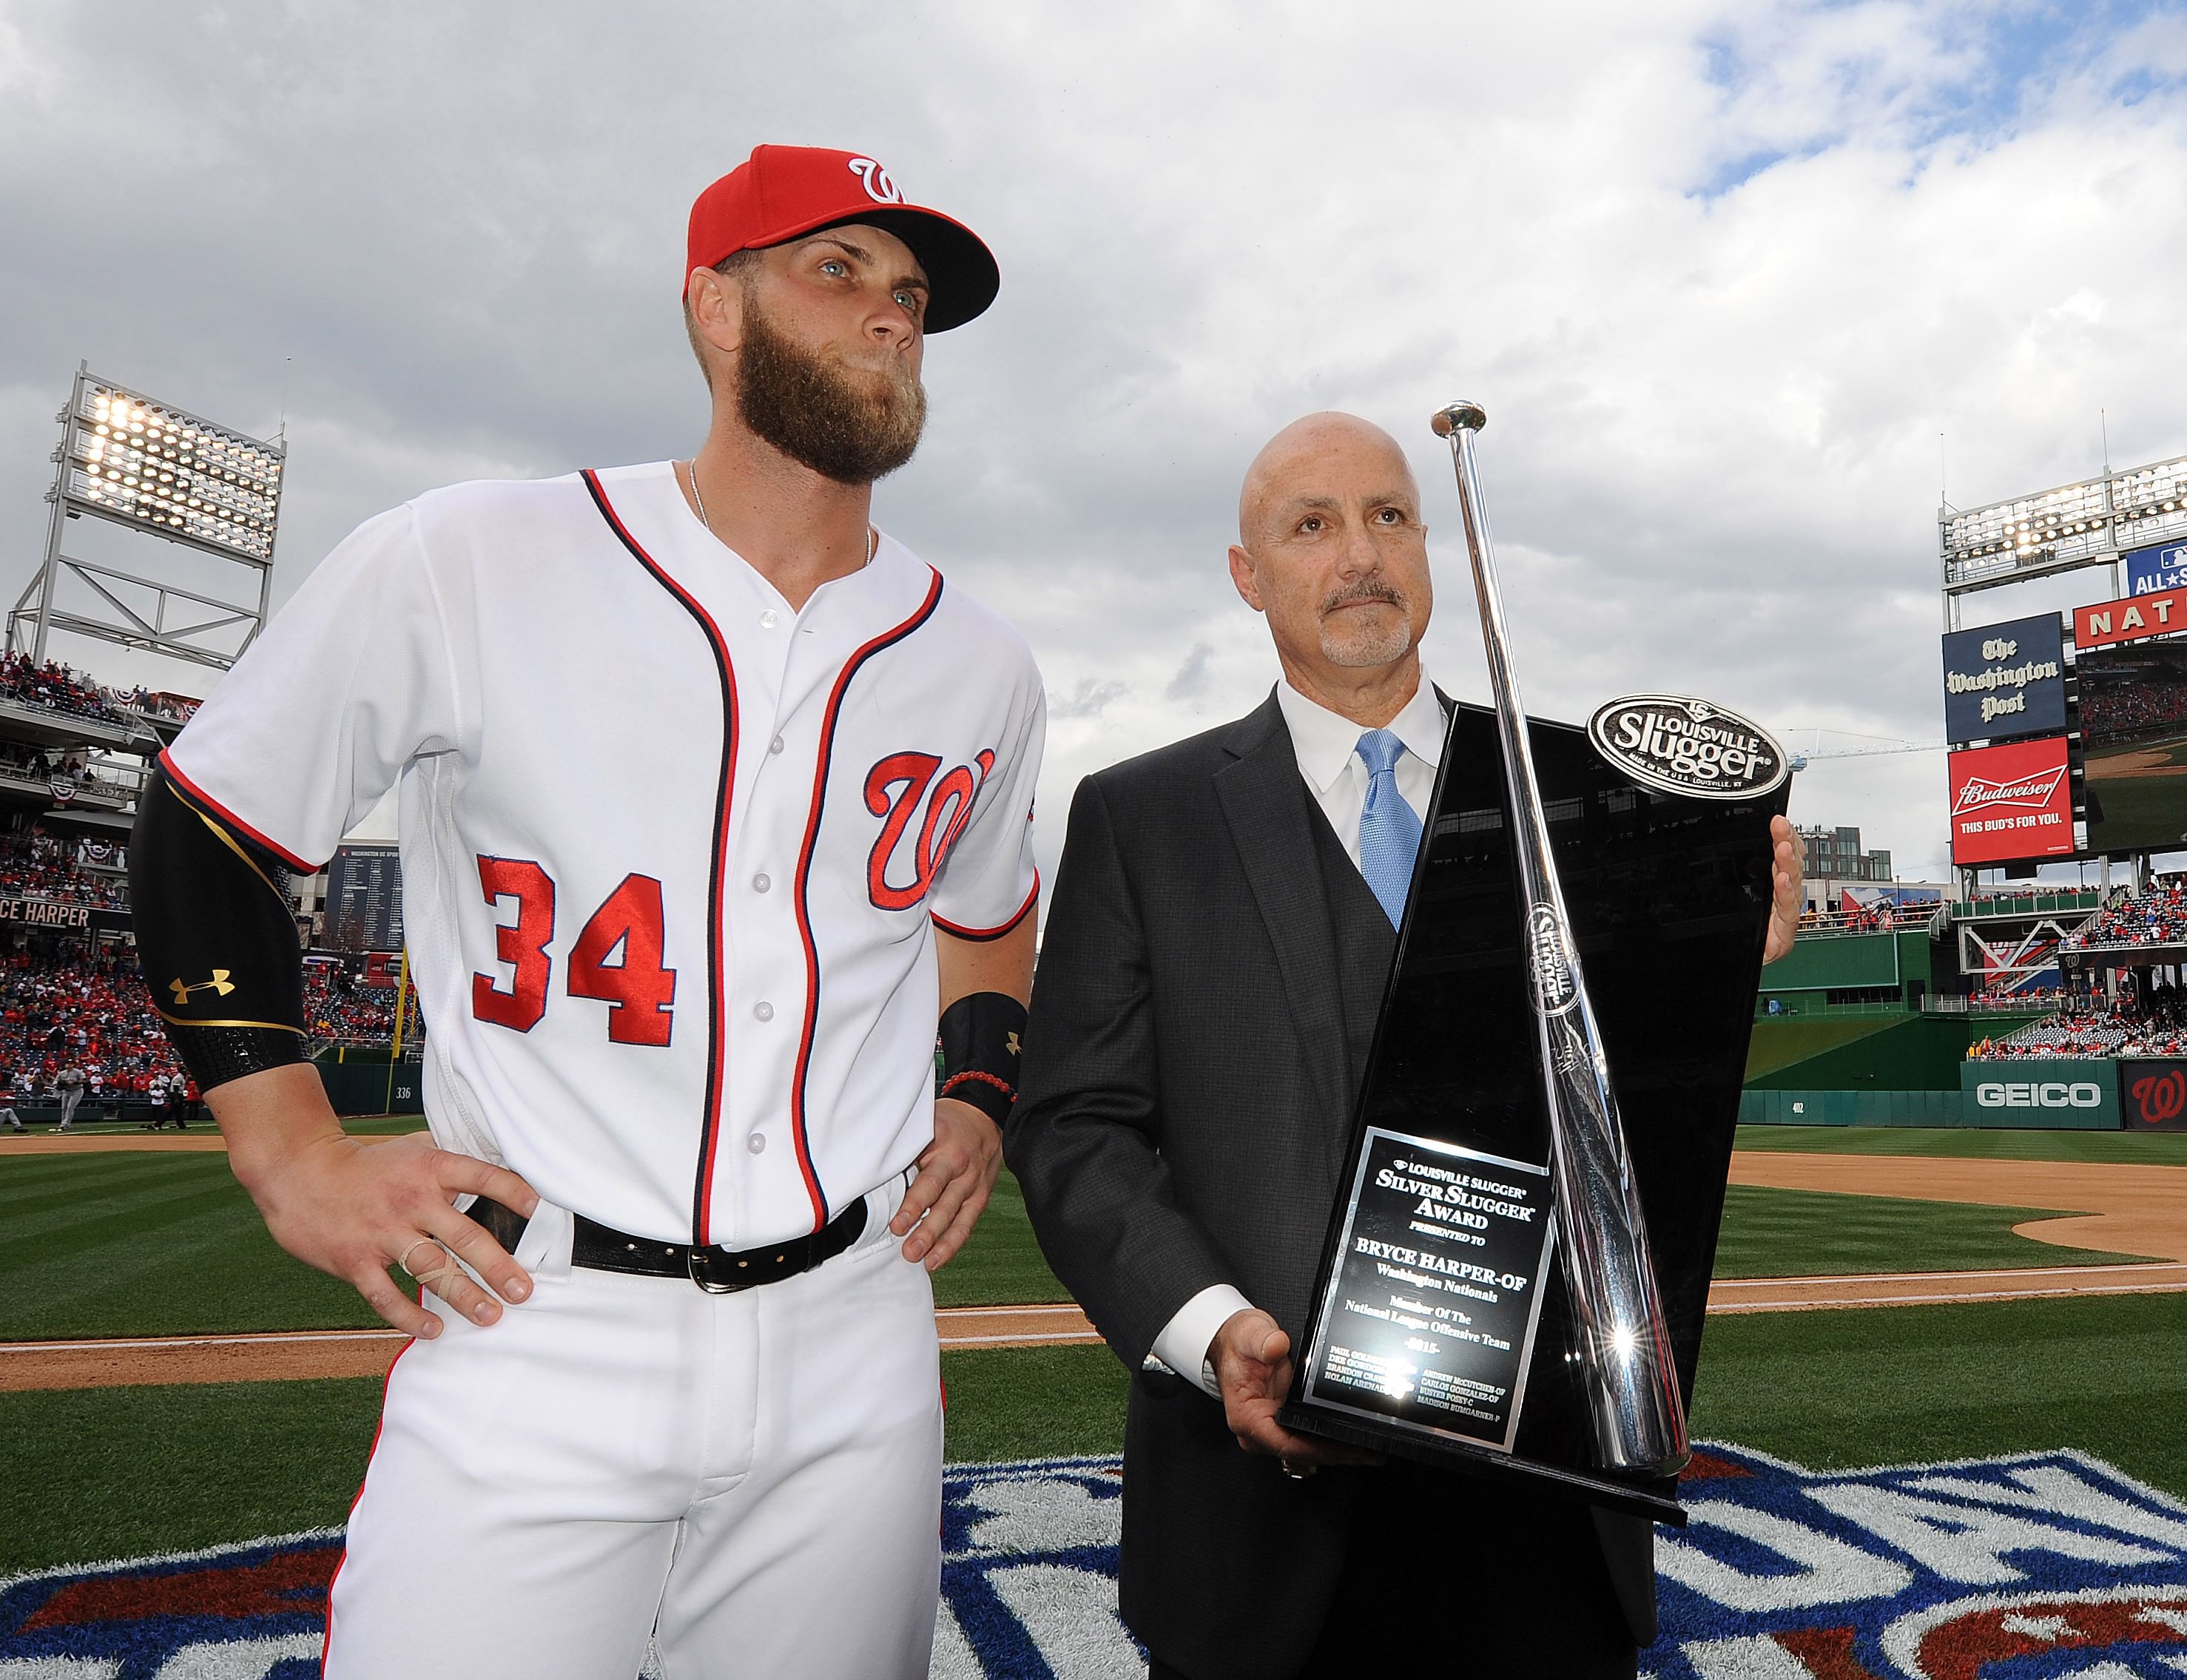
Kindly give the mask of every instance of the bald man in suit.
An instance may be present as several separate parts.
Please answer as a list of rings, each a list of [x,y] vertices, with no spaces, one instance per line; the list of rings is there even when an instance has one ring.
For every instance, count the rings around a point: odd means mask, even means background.
[[[1446,730],[1447,705],[1423,672],[1418,647],[1433,604],[1418,487],[1396,442],[1363,419],[1322,413],[1290,425],[1264,447],[1245,475],[1229,570],[1241,598],[1267,618],[1285,678],[1247,717],[1088,778],[1077,790],[1049,918],[1006,1153],[1050,1263],[1133,1374],[1127,1422],[1122,1613],[1153,1655],[1153,1680],[1267,1680],[1419,1670],[1472,1676],[1630,1677],[1655,1631],[1651,1531],[1644,1520],[1360,1452],[1277,1424],[1312,1286]],[[1780,818],[1770,956],[1789,948],[1799,902],[1799,847]]]

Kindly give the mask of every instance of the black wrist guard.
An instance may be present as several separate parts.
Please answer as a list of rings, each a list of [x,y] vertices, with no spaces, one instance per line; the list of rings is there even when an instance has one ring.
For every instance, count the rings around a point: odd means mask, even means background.
[[[304,1059],[301,945],[286,894],[287,870],[278,858],[188,798],[159,769],[145,783],[129,854],[132,915],[143,975],[171,1042],[203,1091],[252,1073]]]
[[[1020,1059],[1027,1014],[1026,1006],[1004,993],[988,992],[968,995],[951,1004],[940,1018],[941,1070],[937,1096],[963,1101],[981,1110],[1000,1127],[1005,1124],[1016,1096]]]

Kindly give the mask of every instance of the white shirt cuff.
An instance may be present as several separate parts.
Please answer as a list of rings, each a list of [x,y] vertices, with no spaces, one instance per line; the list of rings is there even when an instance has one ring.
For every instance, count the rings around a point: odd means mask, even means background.
[[[1217,1333],[1231,1315],[1252,1305],[1234,1285],[1218,1284],[1204,1289],[1183,1305],[1155,1340],[1152,1351],[1169,1369],[1195,1383],[1212,1397],[1220,1398],[1219,1391],[1206,1368],[1208,1350]]]

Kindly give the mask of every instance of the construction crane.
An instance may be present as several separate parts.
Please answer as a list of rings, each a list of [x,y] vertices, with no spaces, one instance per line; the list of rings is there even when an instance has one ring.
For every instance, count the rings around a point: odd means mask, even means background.
[[[1787,733],[1806,733],[1813,735],[1815,745],[1803,751],[1794,749],[1790,767],[1796,772],[1805,769],[1811,761],[1851,757],[1947,750],[1949,743],[1940,741],[1913,741],[1902,739],[1872,736],[1853,732],[1804,725]],[[1849,737],[1865,744],[1825,748],[1820,743],[1824,734]]]

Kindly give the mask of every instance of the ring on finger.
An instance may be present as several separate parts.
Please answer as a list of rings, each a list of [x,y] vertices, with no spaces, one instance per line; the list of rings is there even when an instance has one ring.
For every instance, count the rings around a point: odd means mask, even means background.
[[[396,1261],[396,1267],[420,1281],[425,1281],[419,1274],[413,1271],[408,1262],[410,1256],[419,1246],[437,1243],[438,1239],[430,1235],[426,1235],[418,1238],[408,1245]]]

